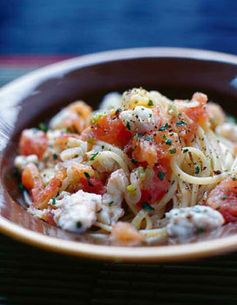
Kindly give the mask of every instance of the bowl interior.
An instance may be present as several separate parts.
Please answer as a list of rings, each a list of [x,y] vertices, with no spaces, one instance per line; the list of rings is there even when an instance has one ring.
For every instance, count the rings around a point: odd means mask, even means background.
[[[27,229],[41,233],[48,236],[69,240],[79,240],[87,242],[96,242],[87,236],[79,236],[51,226],[27,213],[18,187],[18,182],[13,172],[13,160],[17,152],[17,145],[20,133],[23,128],[36,126],[41,122],[46,120],[68,103],[81,99],[85,101],[96,109],[102,97],[110,91],[122,91],[135,87],[142,87],[157,90],[171,98],[190,98],[195,91],[200,91],[206,93],[209,99],[221,104],[227,112],[234,116],[237,115],[236,103],[237,99],[237,64],[223,60],[213,59],[199,59],[194,56],[180,57],[173,51],[172,56],[158,53],[150,56],[141,52],[134,58],[119,57],[118,53],[113,58],[98,61],[95,56],[89,63],[82,58],[74,60],[75,65],[59,64],[44,69],[40,77],[37,73],[20,81],[0,92],[1,101],[0,112],[0,127],[1,173],[1,216]],[[237,231],[235,226],[230,226],[225,229],[205,238],[210,238],[229,235]]]

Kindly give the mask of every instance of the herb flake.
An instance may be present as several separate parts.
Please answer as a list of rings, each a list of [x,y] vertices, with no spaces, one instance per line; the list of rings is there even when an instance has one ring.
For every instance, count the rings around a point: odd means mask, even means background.
[[[163,171],[159,171],[157,174],[158,178],[162,181],[163,181],[165,177],[165,173]]]
[[[154,209],[149,203],[145,202],[143,203],[142,204],[142,209],[143,209],[148,212],[150,212],[154,210]]]
[[[159,128],[159,131],[164,131],[168,129],[169,127],[168,123],[167,123],[163,125]]]
[[[99,153],[100,152],[96,152],[96,153],[91,154],[91,156],[89,160],[92,161],[94,161],[97,156]]]

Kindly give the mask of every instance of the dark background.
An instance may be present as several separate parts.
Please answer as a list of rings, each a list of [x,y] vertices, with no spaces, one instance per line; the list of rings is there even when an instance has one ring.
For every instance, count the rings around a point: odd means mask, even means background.
[[[0,54],[52,54],[81,54],[112,49],[133,47],[156,46],[169,46],[201,48],[228,52],[237,54],[237,0],[231,0],[109,0],[0,0]]]

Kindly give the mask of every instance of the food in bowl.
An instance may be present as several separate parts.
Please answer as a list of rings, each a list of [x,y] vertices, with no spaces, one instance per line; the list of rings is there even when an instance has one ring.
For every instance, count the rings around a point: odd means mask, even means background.
[[[192,237],[217,229],[227,223],[237,221],[237,125],[228,118],[220,106],[209,101],[204,93],[194,93],[190,100],[171,100],[156,91],[147,91],[141,88],[135,88],[121,94],[111,93],[105,96],[98,110],[93,112],[90,106],[81,101],[74,102],[63,109],[50,120],[48,124],[41,123],[38,128],[24,129],[21,135],[19,145],[19,154],[15,160],[15,165],[21,176],[21,187],[30,213],[52,225],[81,234],[88,231],[103,238],[109,238],[113,244],[129,246],[151,243],[155,241],[171,238],[184,242]]]

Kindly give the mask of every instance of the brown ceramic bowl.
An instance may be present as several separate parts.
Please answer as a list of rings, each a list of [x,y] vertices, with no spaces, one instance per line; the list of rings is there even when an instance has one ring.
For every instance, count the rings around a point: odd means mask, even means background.
[[[134,49],[100,53],[69,60],[46,67],[23,77],[7,85],[0,90],[0,187],[0,228],[1,232],[29,244],[49,250],[88,258],[119,261],[142,262],[152,262],[186,260],[237,250],[237,231],[235,226],[225,228],[220,232],[211,235],[206,240],[184,245],[175,245],[132,248],[110,246],[94,244],[87,239],[51,226],[27,213],[18,189],[16,180],[12,174],[12,164],[16,151],[20,131],[26,127],[36,126],[39,122],[46,119],[58,111],[60,107],[77,99],[83,99],[96,108],[101,97],[109,91],[121,91],[134,87],[142,86],[149,89],[156,89],[171,97],[186,98],[191,96],[194,91],[202,91],[208,94],[209,98],[221,104],[227,112],[237,116],[237,57],[213,52],[185,49],[159,48],[148,48],[146,49]]]

